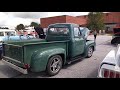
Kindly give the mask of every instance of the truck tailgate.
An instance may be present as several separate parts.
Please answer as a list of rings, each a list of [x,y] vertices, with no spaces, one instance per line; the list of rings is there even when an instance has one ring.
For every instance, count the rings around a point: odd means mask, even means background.
[[[8,57],[16,60],[20,62],[23,62],[23,50],[24,48],[22,46],[10,44],[3,44],[3,49],[4,47],[3,53],[3,57]]]

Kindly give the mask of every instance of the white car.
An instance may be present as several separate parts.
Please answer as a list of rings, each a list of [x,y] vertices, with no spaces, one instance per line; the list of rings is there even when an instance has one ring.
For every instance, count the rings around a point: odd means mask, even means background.
[[[109,52],[101,63],[98,70],[98,78],[120,78],[120,44],[118,45],[116,50],[112,50]]]

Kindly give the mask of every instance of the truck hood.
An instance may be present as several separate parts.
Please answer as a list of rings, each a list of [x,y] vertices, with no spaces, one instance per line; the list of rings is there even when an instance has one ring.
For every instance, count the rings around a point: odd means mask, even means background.
[[[90,31],[88,28],[84,27],[80,27],[80,32],[81,30],[82,36],[83,38],[87,39],[88,35],[89,37]]]

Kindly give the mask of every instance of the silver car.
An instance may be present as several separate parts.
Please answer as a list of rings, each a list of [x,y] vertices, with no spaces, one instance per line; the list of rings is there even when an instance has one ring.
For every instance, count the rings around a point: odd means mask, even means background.
[[[109,52],[101,63],[99,67],[98,73],[98,77],[101,78],[120,78],[120,44],[119,44],[116,49],[117,50],[112,50]]]

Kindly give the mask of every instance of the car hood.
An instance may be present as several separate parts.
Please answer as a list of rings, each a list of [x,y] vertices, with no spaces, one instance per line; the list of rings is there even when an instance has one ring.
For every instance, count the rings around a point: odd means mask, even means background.
[[[111,50],[106,56],[102,62],[102,63],[106,63],[113,64],[116,66],[120,67],[120,45],[118,45],[116,50]]]
[[[106,56],[103,60],[101,64],[105,63],[112,64],[116,64],[115,57],[115,51],[113,50],[111,50]]]

